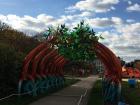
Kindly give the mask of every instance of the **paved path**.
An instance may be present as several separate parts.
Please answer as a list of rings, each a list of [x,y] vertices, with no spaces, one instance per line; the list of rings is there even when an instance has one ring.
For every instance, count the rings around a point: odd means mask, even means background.
[[[75,84],[73,84],[73,85],[63,89],[61,91],[54,93],[39,100],[29,105],[86,105],[87,103],[87,98],[92,87],[94,82],[99,78],[96,76],[89,76],[91,77],[83,78],[82,77],[81,81]]]

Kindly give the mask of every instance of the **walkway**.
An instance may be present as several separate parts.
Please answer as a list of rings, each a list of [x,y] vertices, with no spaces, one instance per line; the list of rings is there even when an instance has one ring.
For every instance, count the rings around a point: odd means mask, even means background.
[[[62,90],[58,92],[54,93],[51,95],[45,97],[29,105],[86,105],[87,101],[87,98],[89,94],[94,82],[98,79],[97,76],[89,76],[91,77],[83,78],[82,77],[81,81],[69,87],[65,88]]]

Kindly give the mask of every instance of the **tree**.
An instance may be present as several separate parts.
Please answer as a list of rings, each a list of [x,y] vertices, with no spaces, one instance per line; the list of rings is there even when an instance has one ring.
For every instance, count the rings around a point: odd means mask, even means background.
[[[84,23],[84,21],[81,21],[78,25],[71,30],[64,25],[59,26],[56,28],[53,27],[49,28],[45,35],[48,39],[53,36],[54,40],[51,42],[53,46],[57,47],[60,54],[72,61],[82,61],[93,60],[95,57],[95,53],[92,48],[92,44],[98,42],[99,38],[104,39],[100,36],[96,36],[96,35],[93,29],[91,29],[89,25]]]
[[[27,53],[32,49],[40,43],[35,39],[32,37],[26,35],[25,33],[17,31],[17,30],[11,28],[11,27],[4,23],[0,21],[0,43],[8,44],[12,47],[13,47],[18,51],[25,53]]]
[[[5,95],[3,96],[7,95],[11,94],[9,93],[15,91],[17,88],[17,86],[19,78],[19,74],[22,66],[22,62],[25,55],[22,53],[18,52],[17,53],[15,49],[8,45],[4,44],[1,44],[0,42],[0,60],[1,58],[0,63],[0,92],[1,90],[0,96]]]
[[[30,50],[32,50],[35,46],[39,44],[39,42],[33,38],[28,36],[23,33],[13,29],[6,24],[1,22],[0,23],[0,98],[2,95],[2,97],[10,94],[11,91],[13,94],[13,91],[17,90],[18,81],[19,79],[19,75],[21,71],[22,67],[22,65],[24,58]]]
[[[0,32],[8,29],[10,29],[12,28],[5,23],[0,21]]]

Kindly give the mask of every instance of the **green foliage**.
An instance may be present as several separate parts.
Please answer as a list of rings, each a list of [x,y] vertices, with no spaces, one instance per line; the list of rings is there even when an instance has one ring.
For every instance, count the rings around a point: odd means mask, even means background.
[[[30,37],[25,35],[24,33],[20,32],[17,31],[13,29],[4,23],[0,22],[0,97],[3,96],[9,95],[11,91],[12,93],[17,89],[17,88],[19,77],[20,72],[22,68],[22,63],[24,59],[24,58],[30,50],[34,48],[39,42],[34,39]]]
[[[5,44],[0,44],[0,60],[1,58],[0,63],[0,89],[1,93],[0,95],[5,94],[5,95],[7,94],[8,95],[11,91],[13,92],[17,86],[18,81],[19,77],[19,73],[21,69],[22,62],[24,57],[24,54],[19,52],[16,52],[16,50],[10,46]]]
[[[138,82],[136,88],[130,88],[127,81],[123,81],[122,84],[122,94],[124,98],[124,102],[125,100],[127,104],[128,103],[130,105],[139,105],[140,103],[140,82]]]
[[[104,39],[100,36],[96,36],[94,31],[90,27],[89,25],[84,23],[84,21],[82,21],[75,27],[71,30],[64,25],[59,26],[56,28],[52,28],[54,27],[49,28],[48,32],[46,36],[49,37],[52,35],[56,40],[55,39],[52,43],[53,45],[58,47],[58,52],[66,58],[67,58],[71,60],[80,61],[91,60],[95,58],[95,54],[92,48],[92,45],[97,42],[98,42],[99,39]]]
[[[18,51],[25,53],[27,53],[33,48],[37,45],[38,45],[38,41],[33,38],[28,36],[22,32],[20,32],[16,30],[13,29],[6,24],[0,21],[0,43],[8,44],[9,45],[13,47]]]
[[[88,100],[88,105],[103,105],[103,100],[102,91],[102,87],[101,80],[99,80],[95,82],[91,91],[90,96]]]

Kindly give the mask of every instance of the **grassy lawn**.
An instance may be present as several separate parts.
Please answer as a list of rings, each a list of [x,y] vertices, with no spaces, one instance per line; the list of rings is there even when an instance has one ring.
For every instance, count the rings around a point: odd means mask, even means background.
[[[0,101],[0,105],[27,105],[33,102],[34,101],[35,101],[50,94],[58,91],[62,89],[63,88],[59,89],[56,89],[52,91],[42,94],[39,94],[39,95],[35,97],[29,95],[19,96],[21,97],[15,96],[14,96],[10,98],[3,101]],[[67,79],[66,78],[64,87],[66,87],[75,83],[79,81],[78,79]]]
[[[89,100],[88,101],[88,105],[103,105],[103,100],[102,93],[102,89],[101,80],[98,80],[94,85],[90,94]]]
[[[138,87],[134,88],[129,88],[128,83],[124,81],[122,87],[122,91],[123,95],[128,103],[131,105],[140,105],[140,87],[138,89]],[[140,84],[139,82],[139,87],[140,85]]]
[[[122,94],[126,102],[130,104],[131,105],[140,105],[140,87],[138,89],[138,87],[134,88],[129,88],[128,83],[125,81],[123,81],[122,86]],[[98,80],[94,85],[93,89],[92,89],[88,103],[88,105],[103,105],[102,89],[101,81],[102,80]],[[140,85],[140,84],[139,82],[139,87]]]

